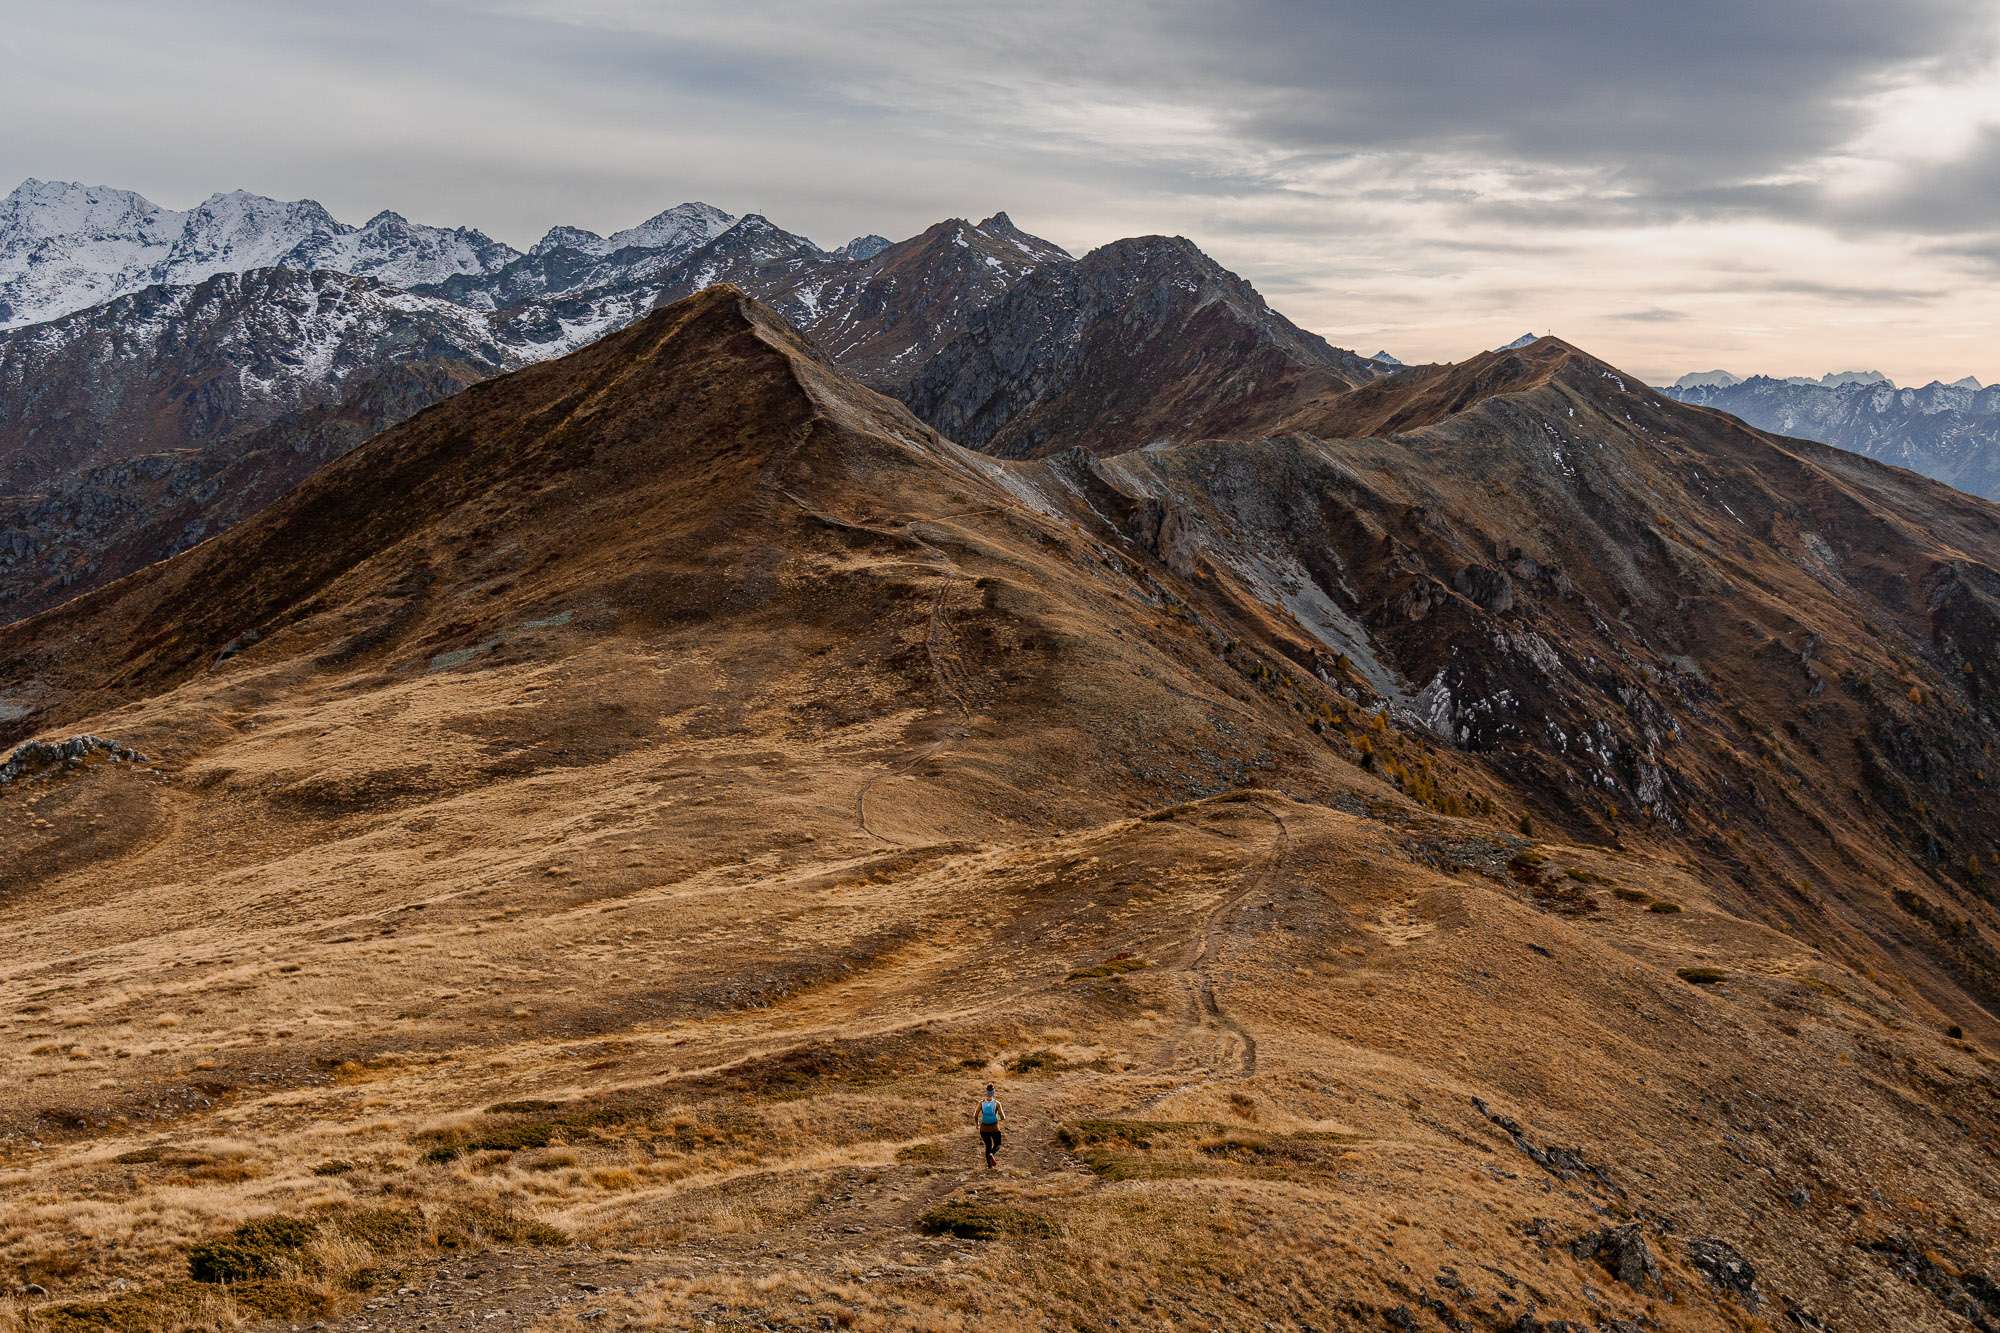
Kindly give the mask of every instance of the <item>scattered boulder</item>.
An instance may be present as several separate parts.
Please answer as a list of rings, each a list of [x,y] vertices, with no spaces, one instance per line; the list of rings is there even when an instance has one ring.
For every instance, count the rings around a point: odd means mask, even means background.
[[[1479,1097],[1475,1096],[1470,1100],[1475,1109],[1490,1122],[1507,1133],[1519,1149],[1538,1165],[1559,1179],[1566,1181],[1582,1177],[1592,1180],[1609,1192],[1621,1193],[1601,1167],[1590,1162],[1577,1150],[1555,1145],[1539,1146],[1528,1139],[1518,1123],[1510,1118],[1496,1113]]]
[[[1871,1241],[1863,1248],[1885,1259],[1893,1271],[1904,1280],[1924,1290],[1983,1333],[2000,1333],[2000,1283],[1982,1273],[1960,1270],[1947,1256],[1942,1263],[1909,1235],[1899,1235]]]
[[[1458,570],[1453,579],[1454,589],[1490,613],[1502,614],[1512,609],[1515,603],[1514,583],[1504,572],[1484,566],[1468,565]]]
[[[1733,1295],[1750,1311],[1758,1310],[1762,1298],[1755,1285],[1756,1270],[1728,1243],[1715,1237],[1691,1238],[1686,1246],[1689,1259],[1698,1272],[1717,1290]]]
[[[1661,1272],[1639,1224],[1629,1223],[1618,1227],[1593,1229],[1571,1243],[1570,1251],[1578,1259],[1595,1261],[1621,1283],[1637,1291],[1657,1291],[1662,1285]]]

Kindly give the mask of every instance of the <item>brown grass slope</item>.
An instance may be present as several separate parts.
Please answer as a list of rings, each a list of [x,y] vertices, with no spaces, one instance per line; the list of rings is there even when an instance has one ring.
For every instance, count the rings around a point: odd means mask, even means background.
[[[1674,787],[1678,824],[1620,828],[1504,744],[1431,740],[1390,696],[1428,641],[1373,617],[1422,588],[1444,651],[1497,615],[1433,576],[1481,491],[1502,521],[1535,505],[1407,464],[1479,450],[1508,494],[1548,487],[1494,431],[1529,408],[1503,396],[1388,442],[1306,439],[1011,467],[965,452],[837,374],[754,302],[713,289],[567,359],[473,388],[359,449],[250,522],[181,556],[0,634],[0,693],[20,735],[99,734],[146,756],[33,766],[0,785],[0,899],[12,945],[0,966],[0,1250],[25,1327],[206,1328],[267,1321],[361,1328],[866,1327],[1765,1328],[1798,1314],[1839,1327],[1953,1328],[1986,1317],[1996,1263],[1994,1025],[1958,993],[1866,936],[1835,949],[1777,922],[1695,837],[1707,788]],[[1355,651],[1338,655],[1308,629],[1332,613],[1261,568],[1318,533]],[[978,1171],[970,1098],[999,1081],[1011,1122],[1001,1172]],[[1527,625],[1566,663],[1584,649],[1584,613],[1557,596]],[[1722,732],[1683,725],[1689,766],[1706,773]],[[1545,686],[1556,718],[1583,683]],[[1277,517],[1247,497],[1287,486]]]

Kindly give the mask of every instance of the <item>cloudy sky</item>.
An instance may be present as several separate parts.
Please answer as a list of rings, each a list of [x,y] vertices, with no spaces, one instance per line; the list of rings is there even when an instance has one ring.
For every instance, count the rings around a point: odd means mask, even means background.
[[[1007,210],[1019,224],[1079,252],[1123,234],[1181,232],[1257,284],[1275,306],[1344,346],[1453,360],[1526,330],[1558,333],[1650,379],[1713,366],[1787,374],[1870,367],[1904,380],[2000,375],[2000,0],[1060,0],[779,0],[0,0],[0,192],[25,175],[126,186],[176,208],[228,187],[317,200],[350,222],[389,206],[419,221],[473,225],[521,246],[558,221],[609,231],[686,198],[760,213],[829,245],[869,230],[900,238],[942,217]]]

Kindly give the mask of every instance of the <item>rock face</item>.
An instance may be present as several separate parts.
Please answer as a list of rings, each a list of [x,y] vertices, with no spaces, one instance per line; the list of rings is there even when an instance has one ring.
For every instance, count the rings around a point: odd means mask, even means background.
[[[488,376],[489,366],[477,359],[450,357],[390,363],[348,382],[338,402],[302,406],[216,438],[73,468],[24,493],[0,495],[0,619],[25,616],[186,549],[226,529],[275,500],[323,465],[398,422]]]
[[[1895,920],[1924,948],[1933,980],[2000,1006],[2000,952],[1984,933],[1956,926],[1989,909],[2000,793],[1990,782],[2000,714],[2000,582],[1994,509],[1978,500],[1836,449],[1764,436],[1727,417],[1687,409],[1555,338],[1528,347],[1376,380],[1291,415],[1275,438],[1150,448],[1094,461],[1051,458],[1047,501],[1106,516],[1124,539],[1181,569],[1232,585],[1299,629],[1298,659],[1360,701],[1486,760],[1547,801],[1550,818],[1587,822],[1608,839],[1636,826],[1677,829],[1711,857],[1744,865],[1744,882],[1813,884],[1814,912]],[[1893,902],[1860,878],[1815,875],[1823,857],[1859,866],[1874,855],[1859,828],[1874,827],[1924,871],[1927,886]],[[1755,829],[1761,872],[1728,849],[1748,829]],[[1913,521],[1933,536],[1910,542]]]
[[[244,274],[223,274],[191,287],[153,287],[58,320],[0,334],[0,620],[25,615],[186,548],[275,499],[323,463],[425,406],[523,359],[494,342],[483,318],[460,307],[336,273],[267,268]]]
[[[2000,499],[2000,385],[1981,389],[1975,381],[1897,389],[1871,372],[1851,372],[1819,382],[1791,382],[1760,376],[1724,385],[1681,383],[1665,392],[1683,402],[1729,412],[1759,429],[1833,445],[1912,470],[1988,499]]]
[[[1763,1298],[1756,1285],[1757,1271],[1736,1249],[1725,1241],[1711,1237],[1697,1237],[1689,1240],[1686,1245],[1689,1261],[1712,1286],[1735,1297],[1749,1310],[1755,1312],[1759,1307]]]
[[[1096,453],[1114,453],[1155,443],[1258,433],[1317,396],[1342,390],[1382,374],[1382,367],[1299,329],[1270,309],[1249,285],[1214,262],[1183,237],[1144,237],[1107,244],[1073,264],[1047,266],[1017,284],[929,362],[901,394],[915,412],[951,438],[1003,457],[1035,457],[1078,445]]]
[[[0,765],[0,786],[12,783],[23,776],[61,764],[77,763],[94,756],[102,756],[113,762],[144,763],[144,756],[118,742],[90,734],[82,734],[59,741],[30,741],[15,748]]]

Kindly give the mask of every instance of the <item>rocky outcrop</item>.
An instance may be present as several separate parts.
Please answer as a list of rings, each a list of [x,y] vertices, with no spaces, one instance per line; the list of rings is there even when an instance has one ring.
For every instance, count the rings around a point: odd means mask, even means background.
[[[1571,1243],[1570,1252],[1578,1259],[1595,1262],[1619,1282],[1637,1291],[1648,1292],[1659,1290],[1662,1284],[1661,1271],[1639,1224],[1629,1223],[1620,1226],[1589,1231]]]
[[[64,764],[75,765],[93,756],[101,756],[113,762],[144,763],[146,757],[121,743],[91,734],[82,734],[59,741],[30,741],[17,746],[0,765],[0,785],[5,785],[27,776]]]

